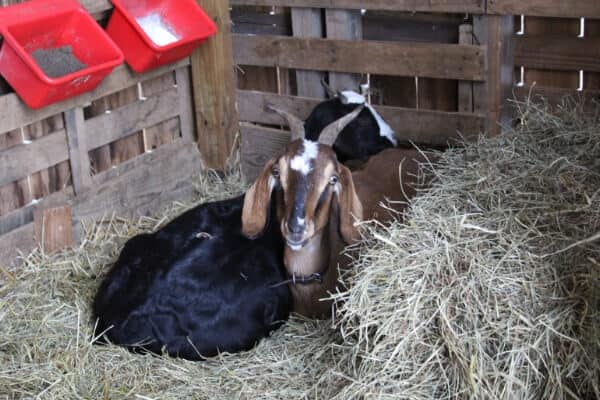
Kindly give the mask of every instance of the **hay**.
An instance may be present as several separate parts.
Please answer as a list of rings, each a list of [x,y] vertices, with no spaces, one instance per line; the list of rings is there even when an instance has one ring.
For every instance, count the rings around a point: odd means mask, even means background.
[[[445,153],[434,171],[434,185],[415,200],[405,224],[397,222],[386,228],[370,223],[354,270],[347,277],[352,290],[336,297],[342,301],[340,325],[348,346],[358,355],[353,381],[338,398],[395,398],[418,399],[447,398],[506,399],[535,399],[600,398],[600,121],[597,114],[584,116],[568,103],[553,117],[545,104],[519,104],[523,122],[517,131]]]
[[[211,173],[200,176],[196,201],[188,204],[175,203],[156,218],[144,217],[133,221],[110,215],[85,229],[87,238],[79,248],[50,257],[37,251],[25,257],[18,271],[0,271],[0,398],[223,399],[479,398],[529,399],[600,398],[599,288],[600,250],[600,130],[597,116],[582,116],[566,106],[558,116],[551,116],[544,105],[521,105],[524,124],[517,132],[449,151],[429,173],[436,177],[432,188],[419,194],[404,223],[396,222],[387,227],[365,223],[365,237],[359,248],[355,267],[344,277],[352,289],[333,297],[340,303],[333,330],[331,321],[307,321],[296,317],[251,351],[196,363],[167,357],[133,354],[117,347],[93,345],[90,302],[101,279],[129,236],[156,229],[196,203],[234,196],[245,188],[238,171],[221,178]]]

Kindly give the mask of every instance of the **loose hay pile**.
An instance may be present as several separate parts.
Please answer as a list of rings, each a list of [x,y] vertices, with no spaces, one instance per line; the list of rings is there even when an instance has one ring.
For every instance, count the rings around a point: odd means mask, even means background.
[[[386,228],[367,223],[355,268],[345,276],[352,289],[335,297],[342,302],[335,322],[342,333],[331,328],[331,321],[306,321],[295,318],[252,351],[197,363],[149,355],[135,355],[117,347],[93,346],[89,304],[103,274],[114,260],[127,237],[160,226],[192,205],[177,204],[159,219],[145,218],[131,222],[111,216],[90,227],[82,247],[51,258],[36,252],[24,258],[24,265],[15,273],[0,271],[0,398],[91,398],[308,399],[393,398],[424,399],[457,397],[521,399],[600,398],[600,362],[600,123],[598,115],[583,117],[569,108],[552,117],[544,106],[528,105],[522,109],[524,123],[518,132],[447,152],[433,171],[435,184],[415,201],[404,224],[397,222]],[[197,202],[229,197],[244,190],[238,174],[223,181],[210,174],[201,179]]]

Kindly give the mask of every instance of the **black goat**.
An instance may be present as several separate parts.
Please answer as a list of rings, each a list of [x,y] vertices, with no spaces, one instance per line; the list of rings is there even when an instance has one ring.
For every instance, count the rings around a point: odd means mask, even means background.
[[[122,345],[133,351],[148,351],[197,360],[223,352],[235,352],[249,349],[288,318],[291,305],[291,296],[287,285],[271,286],[286,279],[283,263],[284,244],[274,211],[271,212],[270,222],[261,237],[251,240],[241,234],[241,215],[244,195],[233,199],[203,204],[186,212],[155,233],[135,236],[126,243],[118,259],[101,285],[94,299],[93,310],[97,322],[96,333],[104,335],[99,339]]]
[[[395,148],[397,143],[393,131],[370,105],[366,105],[359,115],[343,129],[332,146],[340,162],[345,162],[349,160],[359,160],[363,161],[387,148]],[[318,104],[313,110],[304,124],[307,140],[317,141],[322,130],[328,125],[355,110],[358,104],[365,104],[365,98],[356,92],[348,91],[342,91],[333,97]]]

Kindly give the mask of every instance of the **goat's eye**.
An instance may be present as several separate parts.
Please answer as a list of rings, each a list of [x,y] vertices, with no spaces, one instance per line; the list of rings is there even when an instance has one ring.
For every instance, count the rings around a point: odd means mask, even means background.
[[[329,182],[332,185],[334,185],[338,183],[339,179],[337,176],[334,175],[330,177]]]
[[[280,174],[279,169],[278,167],[273,167],[272,170],[272,176],[276,178],[279,178]]]

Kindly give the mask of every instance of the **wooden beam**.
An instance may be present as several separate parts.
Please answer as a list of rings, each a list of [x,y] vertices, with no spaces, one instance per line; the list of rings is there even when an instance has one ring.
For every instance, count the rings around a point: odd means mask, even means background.
[[[231,37],[231,24],[229,13],[228,2],[221,0],[196,0],[199,4],[216,23],[218,27],[218,33],[209,39],[196,50],[192,56],[192,84],[194,93],[196,129],[198,142],[204,162],[209,168],[223,169],[234,144],[234,139],[238,129],[238,124],[235,105],[235,81]]]
[[[329,39],[343,39],[355,41],[362,39],[362,23],[361,12],[357,10],[348,10],[328,9],[325,11],[326,37]],[[329,84],[332,89],[336,91],[345,90],[352,90],[359,91],[361,79],[361,74],[351,74],[347,73],[329,72]]]
[[[474,108],[473,99],[473,82],[467,81],[458,81],[458,112],[473,112]],[[470,24],[463,24],[459,26],[459,44],[473,44],[473,26]]]
[[[485,79],[485,48],[481,46],[420,43],[414,43],[320,39],[309,39],[269,36],[234,35],[233,43],[235,62],[239,64],[290,68],[339,72],[364,73],[399,76],[415,76],[437,78],[471,80],[481,81]]]
[[[346,9],[351,9],[356,10],[366,8],[370,10],[382,10],[416,12],[436,12],[459,13],[485,13],[485,0],[430,0],[426,1],[404,0],[369,0],[368,4],[363,0],[230,0],[230,5],[263,6],[299,7]]]
[[[92,101],[120,91],[134,85],[139,82],[158,77],[170,71],[189,65],[190,61],[187,57],[186,59],[150,71],[143,74],[137,74],[133,72],[127,67],[123,65],[117,68],[109,75],[104,80],[96,89],[76,97],[35,110],[29,108],[21,101],[15,93],[12,93],[0,96],[0,120],[2,123],[0,126],[0,134],[16,129],[29,124],[52,116],[73,108],[85,105]]]
[[[597,0],[529,0],[525,1],[521,0],[487,0],[487,13],[492,14],[507,15],[524,14],[530,16],[545,16],[549,17],[574,18],[584,17],[593,18],[600,18],[600,7]]]
[[[290,135],[288,131],[264,127],[244,122],[240,122],[240,132],[242,140],[241,152],[242,170],[247,182],[251,182],[256,179],[265,163],[270,159],[283,151],[284,147],[289,141]]]
[[[180,126],[181,130],[181,134],[184,141],[191,143],[195,141],[195,126],[192,96],[192,89],[190,77],[190,71],[188,67],[184,67],[176,70],[176,81],[178,96]]]
[[[294,37],[317,38],[323,37],[323,20],[321,10],[316,8],[291,8],[292,29]],[[296,70],[297,91],[298,95],[302,96],[320,98],[326,98],[325,90],[322,85],[320,80],[326,78],[323,72],[314,71]]]
[[[514,32],[514,20],[512,16],[473,16],[473,29],[474,41],[487,46],[486,60],[487,72],[486,82],[474,84],[473,94],[474,98],[474,111],[479,114],[487,115],[486,132],[492,135],[501,133],[501,127],[510,125],[512,117],[512,112],[506,100],[512,97],[512,89],[514,82],[514,50],[512,37]]]
[[[5,149],[0,150],[0,186],[2,186],[58,164],[68,159],[69,155],[65,130],[61,130],[33,141],[28,144],[21,144]]]
[[[73,236],[72,225],[71,206],[67,205],[65,206],[36,209],[34,213],[34,232],[36,244],[47,254],[51,254],[70,247],[73,245]]]
[[[600,72],[600,37],[591,37],[587,36],[583,38],[571,37],[563,35],[527,35],[515,36],[515,61],[516,65],[522,65],[526,67],[542,69],[576,71],[580,70],[589,71]]]
[[[397,137],[402,141],[412,141],[416,143],[435,145],[446,145],[448,141],[460,138],[459,132],[466,137],[473,137],[483,132],[485,118],[481,115],[466,113],[436,111],[384,106],[375,106],[375,108],[396,132]],[[260,92],[238,90],[238,106],[240,120],[263,124],[278,125],[282,123],[280,116],[267,110],[267,105],[276,104],[280,107],[287,110],[300,118],[305,119],[320,100],[318,99],[289,96],[279,96],[275,94]]]
[[[86,128],[84,121],[83,109],[78,107],[65,112],[65,125],[68,141],[73,184],[76,195],[86,190],[91,184],[91,168],[86,139]]]
[[[16,259],[20,253],[26,254],[35,248],[34,229],[34,223],[30,223],[1,236],[0,237],[0,265],[7,267],[15,266],[18,263]]]
[[[92,150],[120,139],[146,128],[175,117],[179,115],[179,108],[174,106],[179,103],[179,94],[177,88],[170,88],[158,95],[149,97],[142,101],[135,102],[119,108],[108,114],[102,114],[86,121],[87,139],[87,151]]]

